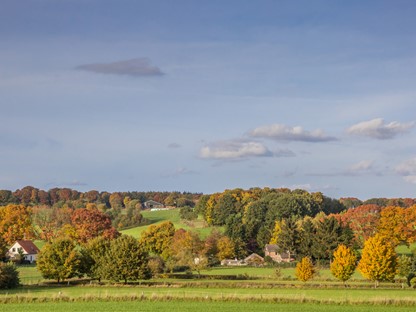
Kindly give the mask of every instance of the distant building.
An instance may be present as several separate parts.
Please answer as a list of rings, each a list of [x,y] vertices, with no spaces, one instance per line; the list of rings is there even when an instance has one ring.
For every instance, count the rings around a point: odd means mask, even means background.
[[[244,260],[230,259],[225,259],[221,261],[221,265],[224,266],[243,266],[247,264],[243,262],[245,261]]]
[[[247,265],[254,266],[260,266],[264,265],[264,258],[259,255],[255,253],[252,253],[252,254],[245,258],[244,261]]]
[[[145,209],[161,209],[165,208],[165,205],[161,203],[157,202],[153,200],[149,200],[145,202],[144,201],[144,205]]]
[[[36,262],[37,256],[39,252],[39,250],[37,246],[30,240],[19,240],[14,243],[12,247],[8,250],[7,255],[12,261],[18,258],[21,253],[24,257],[23,261],[24,260],[30,263],[32,263]]]
[[[294,260],[290,255],[289,253],[279,253],[278,250],[278,246],[274,244],[266,244],[264,251],[265,255],[265,257],[268,256],[275,262],[281,263],[282,262],[290,262]]]

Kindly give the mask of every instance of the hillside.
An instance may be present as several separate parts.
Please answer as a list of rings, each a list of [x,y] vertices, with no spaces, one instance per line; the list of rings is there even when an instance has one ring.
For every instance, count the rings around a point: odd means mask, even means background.
[[[143,217],[149,220],[149,224],[144,225],[120,231],[123,235],[124,234],[130,235],[134,237],[139,238],[142,232],[146,230],[150,225],[155,224],[159,224],[165,221],[171,221],[174,225],[176,229],[182,228],[186,230],[191,230],[197,232],[201,238],[204,238],[210,234],[213,229],[217,229],[223,232],[223,228],[219,227],[210,227],[206,225],[206,222],[200,219],[193,221],[180,220],[179,209],[170,209],[170,210],[148,211],[142,211]]]

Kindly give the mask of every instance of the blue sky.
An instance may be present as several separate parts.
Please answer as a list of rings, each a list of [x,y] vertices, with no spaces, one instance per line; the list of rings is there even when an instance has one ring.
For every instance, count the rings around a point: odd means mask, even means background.
[[[310,1],[221,1],[41,0],[18,1],[0,0],[0,188],[13,190],[29,185],[44,189],[55,187],[69,187],[80,190],[118,191],[149,190],[186,191],[210,193],[238,187],[286,187],[320,191],[330,197],[415,197],[416,179],[416,34],[416,1]]]

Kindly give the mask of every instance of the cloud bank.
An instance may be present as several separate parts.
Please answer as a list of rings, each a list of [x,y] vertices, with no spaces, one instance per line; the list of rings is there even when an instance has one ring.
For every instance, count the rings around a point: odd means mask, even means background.
[[[382,118],[377,118],[372,120],[359,123],[354,125],[347,129],[347,133],[354,135],[368,137],[382,140],[391,139],[399,135],[407,132],[414,127],[415,123],[414,122],[406,123],[402,123],[395,121],[386,124]]]
[[[217,159],[228,160],[243,159],[253,157],[271,157],[275,155],[265,146],[262,143],[250,141],[234,140],[230,140],[228,141],[222,141],[213,143],[205,146],[201,148],[200,153],[200,157],[206,159]]]
[[[397,173],[403,177],[405,181],[416,184],[416,157],[413,158],[405,161],[398,165],[395,169],[396,173]]]
[[[292,127],[281,124],[273,124],[259,127],[249,132],[249,135],[253,137],[258,137],[271,139],[281,141],[293,141],[316,142],[324,142],[338,140],[334,137],[328,136],[321,130],[308,131],[299,126]]]
[[[83,70],[96,73],[107,74],[119,75],[136,76],[134,77],[143,76],[161,76],[165,74],[157,67],[150,64],[150,60],[147,58],[137,58],[133,59],[115,62],[109,63],[96,63],[80,65],[75,68],[79,70]]]

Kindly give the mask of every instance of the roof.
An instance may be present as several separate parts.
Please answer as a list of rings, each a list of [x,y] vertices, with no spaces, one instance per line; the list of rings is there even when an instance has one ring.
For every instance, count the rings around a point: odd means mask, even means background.
[[[265,251],[270,252],[278,252],[278,246],[275,244],[266,244],[265,247]]]
[[[27,253],[28,254],[36,254],[40,251],[38,247],[30,240],[17,240],[16,243],[17,243],[22,247],[23,251]]]
[[[252,254],[245,258],[244,261],[246,261],[246,262],[251,260],[253,259],[257,259],[261,261],[264,261],[264,258],[259,255],[255,253],[252,253]]]
[[[156,205],[164,205],[162,203],[154,201],[155,200],[149,200],[144,202],[145,205],[149,204]]]

